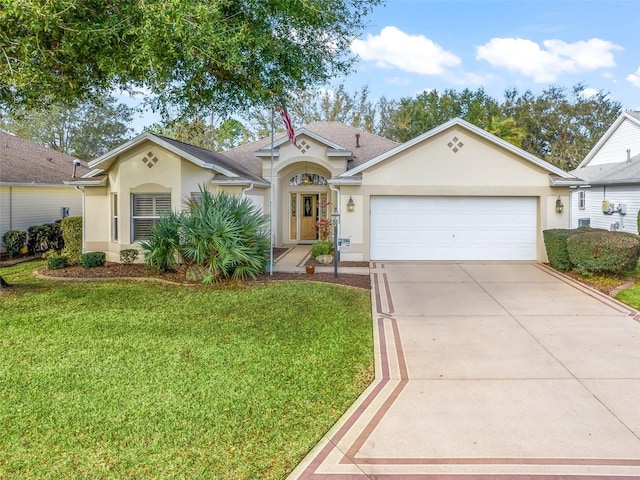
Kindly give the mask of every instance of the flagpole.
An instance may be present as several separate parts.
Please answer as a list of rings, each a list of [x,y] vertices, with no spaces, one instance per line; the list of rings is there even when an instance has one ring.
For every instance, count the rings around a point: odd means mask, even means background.
[[[271,134],[270,157],[270,227],[270,266],[269,273],[272,277],[273,273],[273,221],[274,187],[273,177],[274,157],[274,122],[275,108],[276,107],[272,106],[271,117]]]

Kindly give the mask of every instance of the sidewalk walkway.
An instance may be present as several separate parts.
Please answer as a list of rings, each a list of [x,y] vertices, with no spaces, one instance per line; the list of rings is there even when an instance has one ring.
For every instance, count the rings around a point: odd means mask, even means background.
[[[311,253],[311,245],[296,245],[291,247],[288,251],[276,260],[274,266],[274,271],[278,272],[295,273],[305,273],[305,264],[310,257]],[[348,267],[338,266],[338,273],[361,275],[369,275],[370,271],[369,267]],[[316,266],[315,271],[319,273],[331,273],[335,270],[333,264],[325,266]]]

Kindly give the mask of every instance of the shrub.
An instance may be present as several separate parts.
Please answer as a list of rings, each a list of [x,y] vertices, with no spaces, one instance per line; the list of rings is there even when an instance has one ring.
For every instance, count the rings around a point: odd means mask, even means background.
[[[62,230],[62,234],[64,242],[64,247],[61,253],[68,258],[69,264],[76,265],[80,262],[80,258],[82,254],[82,217],[68,217],[63,219],[60,224]]]
[[[14,257],[20,254],[21,250],[25,244],[27,236],[27,234],[25,231],[13,230],[5,232],[2,238],[2,242],[7,253],[10,257]]]
[[[124,249],[122,250],[121,250],[119,255],[120,257],[120,261],[125,264],[130,264],[134,262],[137,258],[140,252],[136,249]]]
[[[571,262],[580,273],[607,273],[618,274],[630,271],[636,267],[640,253],[640,238],[635,235],[623,232],[612,232],[601,230],[596,230],[574,235],[567,239],[567,249]]]
[[[85,268],[92,268],[104,265],[106,260],[106,256],[105,252],[88,252],[90,253],[85,253],[81,255],[80,260],[80,265]]]
[[[577,229],[552,229],[543,231],[543,236],[548,259],[551,266],[557,270],[564,271],[570,270],[572,266],[567,249],[567,239],[574,235],[593,230],[589,227],[580,227]]]
[[[68,265],[67,257],[56,254],[54,255],[48,256],[47,261],[47,266],[49,270],[52,270],[64,268]]]
[[[316,242],[312,247],[311,255],[315,258],[321,255],[330,255],[332,248],[332,243],[325,241]]]
[[[51,224],[47,224],[32,226],[27,229],[27,246],[30,254],[40,253],[49,250],[59,250],[63,248],[64,244],[60,223],[53,223]]]
[[[200,187],[201,197],[200,202],[186,201],[187,210],[179,214],[171,213],[161,217],[151,231],[151,235],[148,241],[142,243],[146,264],[160,271],[176,270],[178,264],[177,259],[181,257],[189,264],[201,265],[207,269],[209,281],[216,282],[222,279],[244,279],[265,271],[267,263],[266,255],[269,249],[269,238],[266,229],[268,217],[264,215],[253,205],[249,199],[234,195],[220,194],[214,195],[204,187]]]

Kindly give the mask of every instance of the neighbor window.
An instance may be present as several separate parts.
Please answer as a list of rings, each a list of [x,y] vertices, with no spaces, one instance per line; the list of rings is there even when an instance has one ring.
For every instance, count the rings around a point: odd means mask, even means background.
[[[201,205],[202,201],[202,192],[191,192],[190,195],[191,200],[196,204],[199,205]]]
[[[586,203],[585,200],[585,191],[581,190],[579,191],[578,192],[578,207],[580,210],[584,210],[585,208]]]
[[[171,211],[171,193],[154,194],[146,193],[144,194],[132,194],[132,241],[142,241],[148,239],[152,228],[163,213]]]

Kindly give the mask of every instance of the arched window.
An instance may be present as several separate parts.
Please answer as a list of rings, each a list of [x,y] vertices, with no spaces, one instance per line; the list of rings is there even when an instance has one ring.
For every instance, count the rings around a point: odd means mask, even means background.
[[[290,186],[308,185],[323,186],[327,185],[327,179],[323,176],[318,174],[310,173],[301,173],[290,178],[289,183]]]

